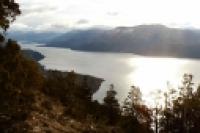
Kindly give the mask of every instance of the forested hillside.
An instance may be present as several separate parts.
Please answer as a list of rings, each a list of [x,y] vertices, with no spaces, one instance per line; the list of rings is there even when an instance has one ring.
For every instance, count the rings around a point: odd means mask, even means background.
[[[94,82],[86,76],[77,77],[77,74],[73,72],[65,73],[52,70],[44,71],[38,63],[24,56],[22,51],[17,42],[6,38],[5,34],[1,33],[0,36],[0,132],[3,133],[83,133],[154,133],[199,133],[200,127],[200,87],[195,87],[193,81],[193,75],[189,74],[184,74],[182,84],[179,88],[168,88],[166,92],[159,93],[158,96],[163,97],[164,101],[163,104],[156,104],[161,99],[157,99],[153,108],[146,105],[142,98],[142,94],[139,87],[133,86],[131,87],[127,97],[121,105],[116,98],[117,93],[113,84],[111,84],[102,103],[100,103],[92,98],[92,97],[95,92],[90,89],[91,84],[94,85]],[[2,0],[0,3],[0,27],[5,33],[8,27],[9,29],[9,24],[14,20],[16,16],[20,14],[19,5],[12,0]]]

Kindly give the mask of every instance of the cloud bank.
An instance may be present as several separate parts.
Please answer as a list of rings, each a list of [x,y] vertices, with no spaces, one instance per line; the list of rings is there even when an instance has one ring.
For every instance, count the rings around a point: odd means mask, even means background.
[[[110,27],[123,26],[132,26],[142,24],[147,24],[158,23],[174,27],[195,27],[200,28],[200,21],[199,17],[200,7],[199,9],[200,2],[197,0],[169,0],[165,1],[157,0],[17,0],[21,7],[23,13],[11,27],[12,30],[36,30],[40,31],[49,30],[55,30],[62,31],[66,29],[73,28],[82,28],[93,27],[96,25],[102,25]]]

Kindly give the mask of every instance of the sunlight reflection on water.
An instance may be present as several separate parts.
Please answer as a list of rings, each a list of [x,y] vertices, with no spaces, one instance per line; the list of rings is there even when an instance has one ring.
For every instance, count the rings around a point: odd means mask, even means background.
[[[130,64],[131,65],[135,67],[135,69],[129,74],[129,78],[128,80],[133,82],[134,84],[135,85],[140,87],[146,101],[147,100],[150,105],[153,101],[155,96],[155,92],[159,90],[166,91],[166,90],[171,83],[172,87],[178,86],[179,82],[180,84],[182,74],[184,73],[180,72],[181,69],[182,71],[182,66],[186,65],[187,63],[187,61],[173,58],[165,58],[140,57],[136,58],[133,58],[129,60]]]
[[[109,85],[109,84],[113,83],[118,93],[118,99],[122,102],[126,96],[132,85],[139,86],[143,94],[143,97],[146,101],[148,105],[153,103],[155,95],[153,94],[159,89],[163,91],[167,90],[167,83],[173,87],[177,87],[180,83],[181,80],[184,73],[190,73],[195,75],[195,82],[200,81],[200,73],[198,72],[200,67],[200,61],[198,60],[185,59],[171,58],[161,58],[145,57],[137,56],[132,54],[116,53],[103,53],[85,52],[75,51],[67,49],[60,48],[38,47],[31,45],[22,45],[23,48],[27,48],[39,51],[47,57],[39,63],[43,64],[47,69],[55,69],[67,71],[74,70],[79,73],[87,74],[103,78],[106,80],[102,85],[100,89],[94,96],[97,99],[102,100]]]

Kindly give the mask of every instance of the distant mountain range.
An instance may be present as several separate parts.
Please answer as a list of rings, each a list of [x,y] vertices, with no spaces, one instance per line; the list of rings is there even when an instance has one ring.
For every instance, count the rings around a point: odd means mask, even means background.
[[[56,47],[61,47],[70,48],[76,50],[92,51],[115,52],[124,52],[133,53],[141,55],[162,56],[182,57],[195,58],[200,58],[200,30],[183,29],[169,28],[162,25],[141,25],[134,27],[120,27],[108,30],[95,29],[87,30],[72,31],[62,35],[49,42],[48,42],[47,46]]]
[[[194,29],[189,29],[169,28],[165,26],[161,25],[139,25],[141,26],[129,27],[119,27],[111,29],[99,29],[79,30],[75,30],[59,35],[55,36],[51,39],[47,39],[48,41],[44,42],[50,47],[60,47],[69,48],[75,50],[89,51],[110,52],[120,52],[133,53],[141,55],[160,56],[180,57],[193,58],[200,58],[200,30]]]
[[[62,33],[56,32],[42,32],[26,31],[12,31],[8,32],[8,37],[18,41],[27,42],[45,43],[61,35],[62,35]]]

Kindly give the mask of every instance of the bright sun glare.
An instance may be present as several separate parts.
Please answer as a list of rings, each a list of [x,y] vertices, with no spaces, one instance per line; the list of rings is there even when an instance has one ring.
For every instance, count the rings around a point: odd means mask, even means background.
[[[161,90],[162,92],[166,91],[170,84],[172,88],[172,86],[176,86],[178,85],[180,81],[180,77],[177,76],[182,62],[176,62],[178,61],[172,58],[166,58],[164,61],[163,58],[144,58],[140,57],[142,58],[132,58],[128,61],[130,65],[135,67],[132,73],[130,73],[129,77],[128,77],[130,81],[132,81],[134,85],[139,86],[141,90],[144,95],[144,100],[145,100],[151,103],[153,99],[151,98],[150,97],[154,95],[156,91]]]

